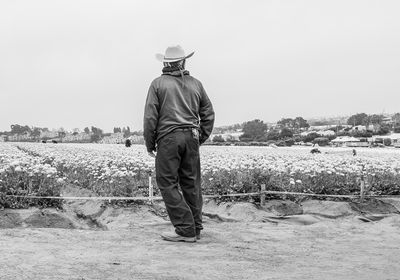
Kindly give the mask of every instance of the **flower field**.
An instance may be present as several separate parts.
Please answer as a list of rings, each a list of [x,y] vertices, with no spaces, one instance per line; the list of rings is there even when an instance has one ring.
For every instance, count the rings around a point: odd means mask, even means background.
[[[226,147],[205,146],[201,148],[202,176],[203,194],[224,194],[254,192],[259,190],[260,184],[266,184],[267,190],[288,191],[323,194],[359,194],[360,179],[364,178],[368,194],[400,194],[400,149],[357,149],[357,156],[352,155],[351,148],[323,148],[321,154],[310,154],[310,148],[296,147],[281,148],[259,147]],[[147,155],[144,146],[134,146],[127,148],[121,145],[16,143],[0,143],[0,205],[8,207],[23,207],[35,204],[53,205],[58,203],[50,200],[38,200],[5,197],[4,194],[23,195],[59,195],[63,185],[67,184],[89,189],[101,196],[140,196],[147,195],[148,177],[152,175],[154,184],[154,160]]]

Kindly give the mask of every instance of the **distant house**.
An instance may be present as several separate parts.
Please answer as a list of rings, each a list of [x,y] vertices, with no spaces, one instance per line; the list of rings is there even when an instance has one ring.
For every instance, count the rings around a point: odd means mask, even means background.
[[[391,141],[391,145],[398,146],[400,143],[400,133],[391,133],[393,134],[385,135],[376,135],[372,137],[372,142],[377,142],[377,139],[390,139]]]
[[[331,136],[335,135],[335,132],[331,130],[308,130],[310,131],[305,131],[300,133],[301,136],[306,136],[312,133],[315,133],[319,135],[324,137]]]
[[[330,136],[334,136],[335,134],[335,132],[331,130],[327,130],[323,131],[318,131],[317,134],[318,134],[325,137]]]
[[[82,132],[83,133],[74,134],[76,135],[68,133],[65,137],[64,136],[62,142],[86,142],[90,141],[91,137],[91,134],[89,134]]]
[[[338,137],[332,140],[331,139],[331,143],[337,146],[358,147],[367,147],[370,145],[369,142],[364,142],[357,138],[348,136],[340,136],[342,137]]]
[[[54,131],[41,131],[40,133],[40,137],[41,139],[45,138],[52,139],[50,138],[55,138],[59,136],[58,132],[53,130]]]
[[[27,141],[32,140],[32,137],[31,137],[29,132],[26,132],[22,134],[15,134],[8,136],[8,141],[13,142]]]
[[[351,130],[354,131],[366,131],[367,129],[367,127],[362,125],[356,125],[358,126],[353,126]]]
[[[5,135],[0,135],[0,142],[5,142],[7,138],[7,136]]]

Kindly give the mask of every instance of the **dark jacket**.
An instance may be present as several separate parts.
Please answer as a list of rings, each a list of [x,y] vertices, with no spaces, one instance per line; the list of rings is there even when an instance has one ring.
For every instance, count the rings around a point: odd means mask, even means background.
[[[185,71],[183,77],[180,71],[165,73],[152,82],[149,89],[144,112],[144,134],[145,142],[148,152],[155,151],[157,142],[163,137],[177,128],[194,127],[199,129],[200,133],[200,144],[204,143],[208,138],[212,131],[214,123],[214,112],[212,104],[207,95],[200,81],[189,75],[189,71]]]

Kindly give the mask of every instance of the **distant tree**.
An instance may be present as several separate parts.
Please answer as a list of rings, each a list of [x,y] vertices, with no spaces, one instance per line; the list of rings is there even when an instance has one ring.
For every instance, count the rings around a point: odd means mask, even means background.
[[[337,136],[350,136],[350,133],[348,131],[344,130],[343,131],[339,131],[337,134]]]
[[[378,125],[382,124],[382,122],[384,118],[384,116],[382,115],[374,114],[369,116],[369,122],[374,125]]]
[[[312,142],[314,139],[319,137],[319,135],[317,133],[313,132],[311,133],[307,134],[309,135],[304,136],[303,141],[306,142]]]
[[[302,117],[296,117],[294,120],[294,125],[297,130],[300,130],[304,128],[309,128],[310,125],[308,124],[307,120],[306,120]]]
[[[279,140],[280,136],[280,134],[279,130],[271,130],[267,133],[266,137],[267,135],[267,140]]]
[[[262,121],[257,119],[252,121],[246,122],[243,126],[243,133],[244,134],[239,137],[241,141],[244,141],[244,139],[251,141],[253,141],[257,138],[259,138],[263,137],[266,133],[268,128],[266,124]]]
[[[237,139],[235,138],[231,135],[227,135],[226,143],[227,142],[237,142]]]
[[[224,138],[220,135],[215,135],[212,140],[214,142],[225,142]]]
[[[314,144],[318,144],[320,146],[324,146],[328,145],[329,141],[329,139],[325,137],[317,137],[312,141]]]
[[[368,121],[369,119],[367,114],[363,113],[360,113],[353,115],[348,118],[347,123],[349,125],[355,126],[360,125],[368,125]]]
[[[392,118],[394,127],[399,126],[400,124],[400,113],[397,113],[393,115]]]
[[[384,138],[383,140],[383,144],[386,146],[390,146],[392,143],[391,139],[389,138]]]
[[[400,133],[400,126],[395,126],[394,129],[394,133]]]
[[[121,133],[121,128],[119,127],[114,127],[113,129],[113,133]]]
[[[101,136],[98,134],[92,134],[91,136],[91,140],[90,140],[93,144],[93,142],[96,143],[101,140]]]
[[[330,124],[326,121],[325,121],[315,120],[317,121],[312,121],[311,124],[313,126],[324,126]]]
[[[58,135],[61,139],[65,137],[66,135],[66,130],[65,132],[64,128],[60,128],[58,131]]]
[[[277,122],[278,125],[283,128],[284,127],[293,129],[295,126],[295,120],[291,118],[283,118]]]
[[[293,136],[293,134],[292,130],[288,129],[290,128],[283,127],[285,128],[282,128],[281,132],[280,130],[279,138],[289,138]]]
[[[371,131],[356,131],[351,133],[350,132],[351,136],[356,137],[362,137],[369,138],[373,136],[373,132]]]
[[[378,134],[381,129],[381,127],[384,117],[383,115],[373,114],[374,115],[369,115],[369,123],[373,125],[373,131]]]
[[[92,133],[97,135],[101,136],[103,133],[102,129],[92,126],[91,129]]]
[[[295,141],[293,138],[289,138],[289,139],[284,140],[285,144],[285,146],[290,146],[294,145]]]
[[[128,125],[126,129],[124,126],[122,133],[123,131],[123,135],[126,139],[126,137],[129,137],[131,132],[130,133],[130,128]]]
[[[24,126],[18,124],[14,124],[12,125],[11,126],[11,134],[15,134],[19,135],[23,134],[28,133],[30,134],[32,131],[30,127],[26,125]]]
[[[86,128],[85,126],[84,131],[86,134],[90,134],[90,130],[87,126]]]
[[[38,127],[34,127],[32,130],[31,136],[35,138],[36,139],[38,139],[40,137],[41,133],[41,129]]]
[[[385,126],[380,126],[378,131],[377,132],[378,135],[385,135],[389,133],[390,131],[390,127],[387,125],[383,125]]]

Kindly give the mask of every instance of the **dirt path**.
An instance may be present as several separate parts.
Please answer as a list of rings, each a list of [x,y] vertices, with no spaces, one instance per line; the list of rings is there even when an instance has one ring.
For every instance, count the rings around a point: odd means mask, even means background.
[[[131,223],[128,229],[94,230],[42,228],[16,228],[0,230],[0,279],[172,279],[399,279],[400,271],[400,215],[393,215],[379,221],[366,223],[361,221],[353,216],[339,219],[324,219],[317,223],[307,226],[288,223],[236,222],[220,222],[206,218],[203,238],[195,244],[166,242],[159,239],[159,233],[172,229],[167,221],[144,224]]]

